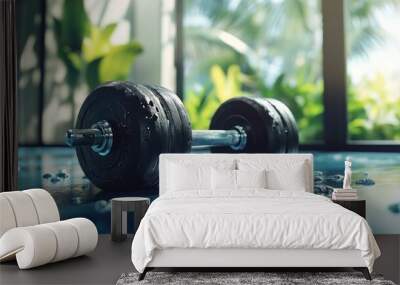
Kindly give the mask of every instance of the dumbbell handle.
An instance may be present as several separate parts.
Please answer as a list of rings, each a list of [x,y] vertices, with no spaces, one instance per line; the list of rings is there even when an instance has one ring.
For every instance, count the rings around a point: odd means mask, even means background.
[[[87,145],[85,146],[91,146],[93,150],[101,155],[106,155],[111,151],[113,135],[112,134],[112,130],[108,122],[104,121],[100,121],[92,126],[92,128],[86,129],[71,129],[66,132],[66,144],[72,147]],[[241,126],[236,126],[230,130],[192,130],[192,148],[196,149],[215,146],[228,146],[235,150],[242,150],[246,146],[247,138],[245,130]]]
[[[112,148],[113,140],[113,136],[112,129],[109,123],[103,120],[98,122],[93,125],[88,129],[69,129],[66,134],[66,144],[71,147],[82,146],[91,146],[92,150],[104,156],[110,153]]]
[[[230,147],[235,150],[242,150],[246,145],[247,140],[247,136],[245,131],[242,127],[237,126],[230,130],[192,130],[192,149],[207,147],[218,146],[226,146]]]
[[[89,129],[71,129],[67,131],[66,136],[66,144],[72,147],[80,145],[90,145],[88,146],[101,144],[103,142],[104,138],[100,130],[96,128],[93,128]]]

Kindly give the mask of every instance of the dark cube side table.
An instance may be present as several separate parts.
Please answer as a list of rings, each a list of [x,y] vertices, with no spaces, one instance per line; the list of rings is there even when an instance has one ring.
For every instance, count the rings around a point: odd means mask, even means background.
[[[361,199],[353,200],[336,200],[332,199],[333,202],[340,205],[345,208],[356,213],[361,216],[361,217],[366,218],[366,200],[359,200]]]
[[[124,241],[127,237],[127,212],[134,212],[134,228],[135,233],[150,204],[150,199],[142,197],[120,197],[111,199],[111,237],[112,241]]]

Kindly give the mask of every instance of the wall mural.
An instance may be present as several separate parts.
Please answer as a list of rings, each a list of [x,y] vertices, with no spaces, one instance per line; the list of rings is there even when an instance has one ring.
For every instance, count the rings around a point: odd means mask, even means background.
[[[318,194],[330,197],[334,187],[342,187],[344,170],[344,160],[349,156],[352,160],[352,187],[358,189],[359,198],[367,200],[367,219],[372,229],[375,234],[400,234],[400,153],[348,152],[314,152],[314,191]],[[97,225],[99,232],[104,233],[110,232],[110,207],[108,194],[94,186],[90,182],[83,174],[73,149],[65,148],[27,148],[21,147],[19,153],[19,189],[43,187],[51,193],[59,206],[61,215],[63,219],[79,216],[90,218]]]
[[[342,187],[344,170],[344,161],[348,155],[352,160],[352,188],[359,189],[358,194],[360,199],[365,199],[367,204],[367,219],[372,229],[375,234],[400,234],[400,153],[354,152],[318,152],[314,154],[314,189],[315,193],[330,197],[334,188],[338,188]]]

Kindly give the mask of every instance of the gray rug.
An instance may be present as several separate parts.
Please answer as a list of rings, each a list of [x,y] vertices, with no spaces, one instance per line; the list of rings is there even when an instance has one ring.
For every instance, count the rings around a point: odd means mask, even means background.
[[[382,276],[378,275],[372,275],[373,281],[366,280],[360,272],[320,272],[316,273],[310,272],[148,272],[144,280],[138,282],[138,273],[134,273],[122,274],[116,285],[129,285],[138,284],[142,285],[149,284],[155,284],[159,285],[168,284],[176,285],[191,284],[211,284],[215,285],[219,284],[224,285],[241,284],[263,284],[272,285],[280,284],[284,285],[301,284],[326,284],[330,285],[365,284],[396,285],[392,281],[384,280]]]

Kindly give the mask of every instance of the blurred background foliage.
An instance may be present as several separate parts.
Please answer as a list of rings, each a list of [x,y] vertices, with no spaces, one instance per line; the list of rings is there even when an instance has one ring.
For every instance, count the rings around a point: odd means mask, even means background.
[[[33,0],[29,1],[17,1],[18,52],[19,68],[18,72],[19,96],[19,140],[21,144],[36,145],[47,144],[51,145],[64,143],[65,130],[73,127],[77,114],[82,103],[91,90],[101,83],[114,80],[133,80],[133,70],[136,59],[143,51],[142,44],[133,38],[134,24],[132,18],[133,1],[129,0]]]
[[[227,69],[226,74],[220,65],[213,65],[210,69],[209,75],[210,81],[210,85],[201,86],[196,90],[190,90],[185,93],[184,104],[189,114],[193,129],[207,129],[210,121],[213,115],[221,103],[229,99],[234,97],[248,95],[243,89],[243,83],[246,82],[246,75],[240,72],[240,67],[237,65],[230,65]]]
[[[92,90],[101,83],[116,80],[126,80],[129,74],[135,59],[143,50],[141,44],[135,40],[131,40],[123,44],[113,44],[111,38],[116,29],[118,23],[114,22],[103,26],[98,26],[91,22],[85,8],[83,0],[68,0],[63,3],[61,18],[53,18],[54,31],[57,49],[57,54],[64,64],[66,68],[67,74],[66,79],[70,89],[69,95],[65,102],[72,105],[72,118],[76,118],[74,100],[76,89],[82,82]]]
[[[288,1],[258,0],[219,1],[189,0],[185,2],[184,32],[185,42],[185,104],[189,112],[194,128],[203,129],[207,128],[211,117],[220,102],[239,95],[261,96],[277,98],[287,104],[294,114],[300,130],[300,139],[302,143],[314,142],[322,139],[323,131],[323,106],[322,97],[323,89],[322,66],[322,25],[320,1],[314,0],[309,1],[295,0]],[[364,78],[357,84],[352,84],[352,74],[348,74],[348,86],[349,138],[355,140],[375,139],[382,140],[400,140],[400,99],[388,85],[388,81],[383,74],[377,74],[372,78]],[[386,43],[385,33],[378,20],[377,12],[389,7],[399,9],[400,0],[375,1],[371,0],[349,0],[345,2],[346,16],[346,47],[348,64],[354,59],[366,60],[373,48],[379,48]],[[226,73],[226,78],[236,83],[223,84],[224,77],[215,77],[215,69],[219,74]],[[235,86],[234,92],[230,92],[230,86]],[[229,75],[235,70],[236,76]],[[225,86],[222,90],[217,86]]]
[[[373,78],[365,81],[361,84],[357,86],[349,84],[348,93],[348,97],[349,131],[353,140],[379,140],[381,139],[400,140],[400,98],[394,95],[388,87],[389,84],[383,75],[379,73]]]
[[[195,129],[207,129],[212,116],[220,104],[229,98],[242,95],[271,97],[284,101],[293,112],[300,130],[301,143],[321,142],[323,137],[323,100],[322,56],[322,20],[320,0],[184,0],[184,35],[185,87],[184,102]],[[42,126],[43,141],[38,141],[47,144],[62,143],[65,129],[72,127],[80,106],[89,92],[100,83],[112,80],[134,80],[131,71],[136,59],[143,51],[142,45],[132,37],[133,19],[133,0],[32,0],[20,5],[18,42],[20,63],[19,78],[20,101],[25,103],[19,105],[20,142],[38,142],[37,129]],[[382,53],[392,50],[388,57],[398,58],[400,47],[400,34],[397,30],[400,23],[400,0],[345,0],[345,23],[348,81],[347,100],[349,140],[400,140],[400,63],[393,60],[391,66],[382,60]],[[40,14],[43,1],[47,3],[45,52],[39,40],[41,32]],[[40,87],[41,77],[39,65],[44,61],[45,68],[44,88]],[[41,95],[44,99],[43,110],[39,105]]]

